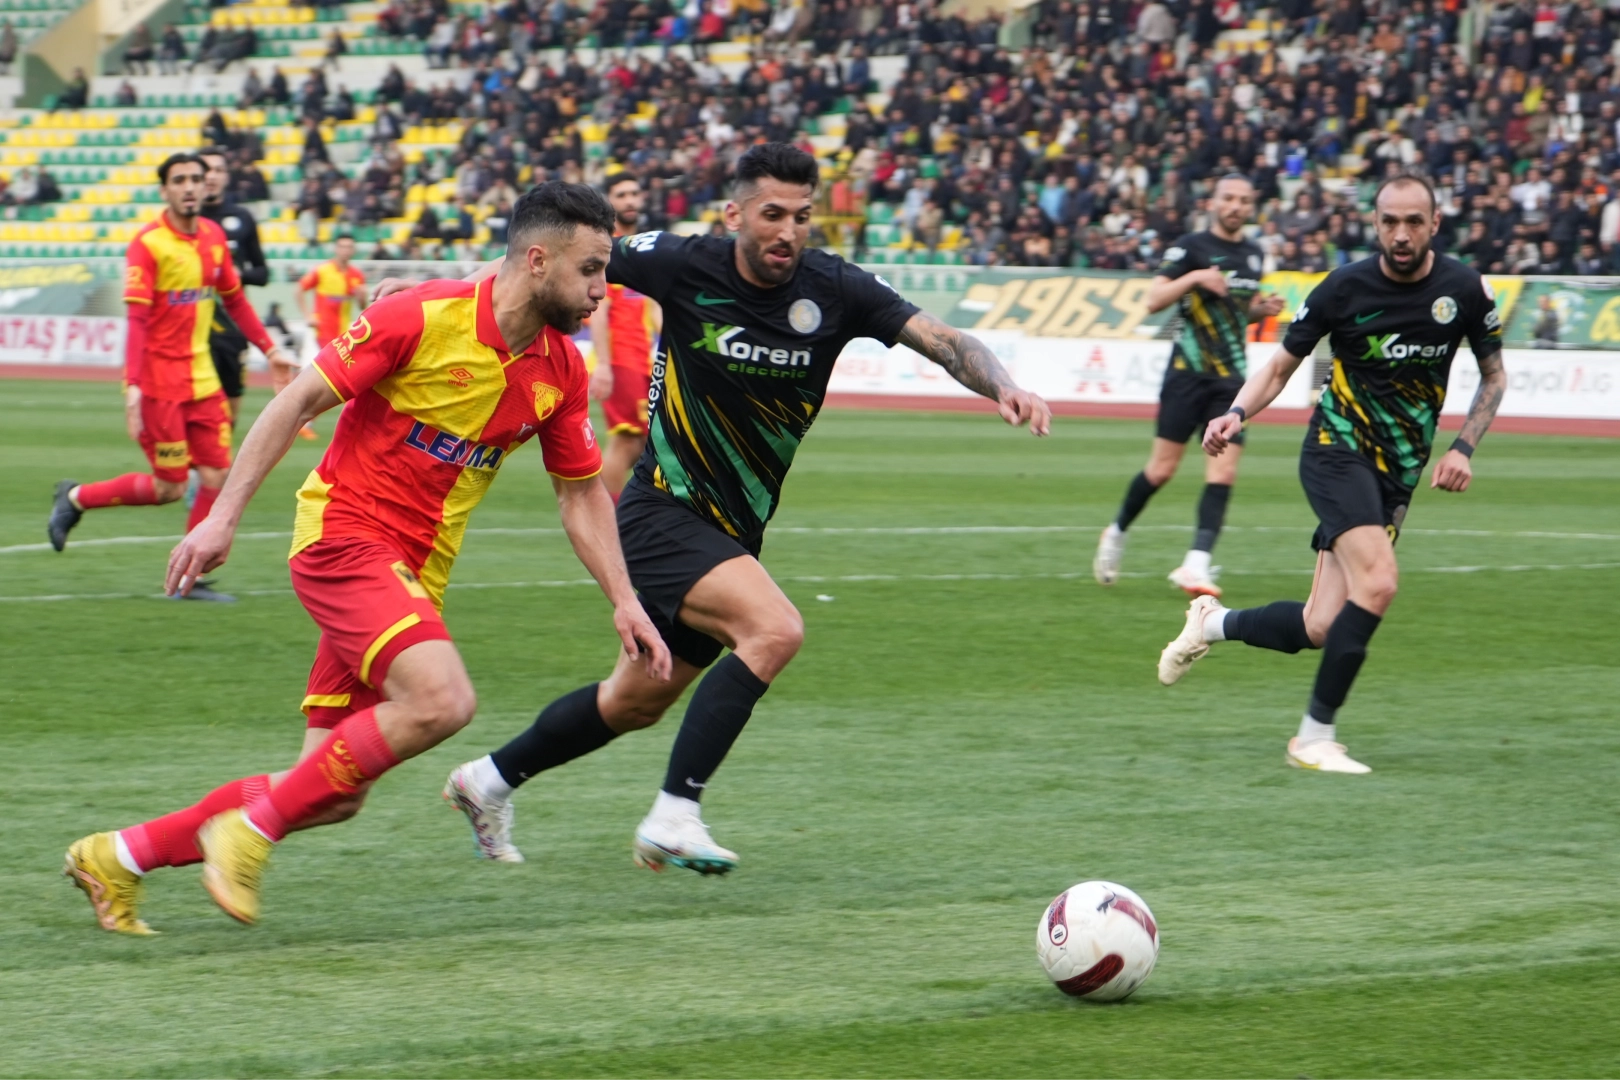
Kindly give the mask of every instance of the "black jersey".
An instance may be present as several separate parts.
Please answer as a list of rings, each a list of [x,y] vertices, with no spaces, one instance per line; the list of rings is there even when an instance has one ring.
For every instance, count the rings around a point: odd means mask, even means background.
[[[261,247],[255,218],[247,209],[233,203],[222,202],[217,204],[204,204],[200,212],[202,216],[218,224],[226,235],[228,248],[242,284],[262,286],[269,282],[269,268]],[[238,351],[247,347],[246,338],[225,312],[222,305],[215,305],[215,312],[210,330],[211,336],[227,339],[227,346]]]
[[[1347,447],[1368,456],[1377,469],[1407,488],[1414,487],[1429,456],[1456,349],[1465,337],[1478,358],[1501,350],[1501,327],[1493,293],[1477,271],[1450,257],[1436,254],[1430,274],[1415,283],[1396,282],[1383,273],[1376,255],[1334,270],[1311,292],[1285,336],[1283,347],[1294,356],[1308,357],[1321,337],[1328,335],[1334,361],[1307,433],[1307,445]]]
[[[748,541],[759,537],[775,510],[786,473],[823,400],[835,362],[849,340],[867,336],[893,346],[906,323],[918,310],[881,279],[820,249],[806,249],[794,276],[785,284],[766,290],[745,282],[735,267],[735,240],[650,232],[618,239],[607,272],[608,280],[645,294],[663,306],[663,325],[648,393],[649,433],[647,448],[636,467],[636,476],[677,498],[729,534]]]
[[[1207,231],[1183,235],[1168,249],[1156,276],[1175,279],[1193,271],[1214,267],[1222,272],[1229,290],[1225,298],[1196,286],[1179,299],[1177,311],[1184,324],[1172,352],[1171,368],[1222,378],[1247,375],[1246,345],[1250,303],[1261,288],[1263,252],[1252,240],[1227,241]]]

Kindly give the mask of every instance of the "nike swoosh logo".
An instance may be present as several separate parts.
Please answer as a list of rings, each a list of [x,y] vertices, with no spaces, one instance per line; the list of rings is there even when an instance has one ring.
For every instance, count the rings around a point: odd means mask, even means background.
[[[1353,321],[1356,325],[1360,325],[1384,313],[1381,308],[1380,310],[1364,315],[1356,316]]]
[[[733,299],[727,298],[711,297],[700,291],[695,298],[695,303],[701,306],[711,306],[727,304],[731,304],[735,302]]]

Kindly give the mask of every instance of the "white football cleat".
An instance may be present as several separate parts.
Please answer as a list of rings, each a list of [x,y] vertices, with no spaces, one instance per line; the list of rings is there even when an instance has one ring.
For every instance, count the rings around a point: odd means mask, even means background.
[[[637,829],[633,846],[633,859],[636,865],[660,872],[667,864],[693,870],[704,875],[724,875],[737,867],[738,855],[719,846],[712,839],[706,826],[696,813],[682,812],[648,816]]]
[[[1290,766],[1309,770],[1356,775],[1371,773],[1370,767],[1349,757],[1343,744],[1328,740],[1317,740],[1301,745],[1297,736],[1288,741],[1285,759]]]
[[[1202,572],[1182,564],[1168,575],[1169,581],[1193,597],[1204,596],[1221,597],[1221,590],[1210,574]]]
[[[466,816],[473,830],[478,857],[509,863],[523,863],[525,856],[510,842],[514,813],[510,799],[490,796],[479,788],[473,774],[474,763],[470,762],[457,767],[448,777],[442,793],[447,802]]]
[[[1165,685],[1172,685],[1181,679],[1195,662],[1208,652],[1209,646],[1203,631],[1203,624],[1206,617],[1221,606],[1213,596],[1197,596],[1190,604],[1182,632],[1162,650],[1158,666],[1159,681]]]
[[[1118,528],[1116,523],[1110,523],[1101,534],[1093,563],[1094,578],[1100,585],[1109,586],[1117,581],[1119,574],[1126,543],[1126,533]]]

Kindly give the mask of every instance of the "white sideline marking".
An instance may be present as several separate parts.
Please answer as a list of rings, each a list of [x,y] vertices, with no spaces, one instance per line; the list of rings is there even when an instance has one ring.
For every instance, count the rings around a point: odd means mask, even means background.
[[[926,574],[874,574],[778,576],[776,581],[788,583],[822,584],[830,582],[857,583],[1073,580],[1090,578],[1090,571],[1024,574],[986,573]],[[1587,571],[1620,570],[1620,562],[1561,564],[1470,565],[1403,568],[1405,574],[1440,573],[1446,574]],[[446,588],[476,590],[579,587],[597,585],[592,578],[500,582],[450,583]],[[162,593],[118,593],[18,595],[0,597],[0,603],[94,600],[165,599]],[[1311,576],[1315,567],[1302,568],[1252,570],[1230,569],[1222,571],[1222,577],[1294,575]],[[285,589],[233,590],[234,595],[256,597],[293,595],[293,590]],[[1156,572],[1125,572],[1118,576],[1130,578],[1158,578]]]
[[[971,526],[817,527],[772,526],[766,535],[940,535],[987,534],[1095,533],[1103,527],[1094,525],[979,525]],[[1404,528],[1403,535],[1456,536],[1482,538],[1514,538],[1595,541],[1620,541],[1620,534],[1586,532],[1516,531]],[[103,538],[72,541],[70,546],[77,547],[178,543],[181,535],[146,535]],[[563,535],[561,528],[547,527],[521,528],[491,527],[466,529],[468,535],[541,536]],[[1314,526],[1225,526],[1224,532],[1303,533],[1314,531]],[[33,543],[0,547],[0,555],[51,550],[49,543]],[[264,540],[291,539],[292,532],[239,533],[235,540]],[[1192,525],[1134,525],[1132,531],[1192,532]]]

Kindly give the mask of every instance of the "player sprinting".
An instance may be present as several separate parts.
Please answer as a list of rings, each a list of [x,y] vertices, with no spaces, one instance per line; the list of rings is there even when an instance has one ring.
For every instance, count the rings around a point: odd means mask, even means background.
[[[159,165],[157,172],[166,210],[138,232],[128,247],[124,292],[127,313],[125,414],[128,433],[141,447],[151,465],[151,473],[132,473],[93,483],[59,481],[48,523],[49,543],[60,552],[85,511],[114,506],[167,504],[183,497],[189,469],[196,466],[201,484],[187,521],[188,531],[208,515],[231,466],[232,418],[210,350],[210,334],[215,306],[220,303],[246,338],[272,358],[284,355],[271,341],[246,298],[232,262],[225,233],[215,223],[199,215],[205,188],[203,162],[192,154],[174,154]],[[196,599],[231,599],[204,586],[190,591]]]
[[[357,246],[351,236],[338,236],[334,242],[332,259],[310,270],[298,282],[297,301],[304,318],[315,330],[317,348],[323,348],[341,335],[365,302],[365,277],[362,271],[350,264]],[[273,374],[278,393],[295,376],[296,368]],[[307,424],[299,432],[300,437],[313,440],[317,436],[312,426]]]
[[[197,151],[197,157],[205,164],[204,195],[200,215],[217,224],[225,234],[233,265],[243,286],[265,286],[269,280],[269,268],[260,243],[256,220],[248,209],[236,203],[229,195],[230,173],[226,151],[215,146]],[[233,425],[239,421],[241,399],[244,392],[244,355],[249,343],[245,335],[217,305],[212,320],[209,343],[216,370],[226,397]]]
[[[1117,517],[1102,532],[1094,559],[1094,578],[1102,585],[1113,585],[1119,574],[1129,528],[1152,496],[1174,477],[1190,438],[1230,407],[1247,373],[1246,346],[1248,323],[1280,313],[1283,298],[1261,292],[1260,275],[1264,253],[1242,231],[1254,216],[1255,192],[1252,183],[1242,175],[1227,175],[1218,181],[1212,195],[1213,225],[1206,231],[1184,235],[1169,248],[1147,295],[1147,308],[1154,313],[1175,304],[1183,323],[1162,383],[1156,434],[1147,464],[1131,481]],[[1221,595],[1211,570],[1211,554],[1222,527],[1238,469],[1243,437],[1240,431],[1221,454],[1207,459],[1194,539],[1181,564],[1169,574],[1169,580],[1191,595]]]
[[[604,293],[612,217],[599,195],[582,185],[547,184],[526,194],[514,209],[506,263],[498,276],[478,283],[435,281],[390,297],[366,312],[260,414],[244,442],[237,468],[211,514],[171,554],[166,588],[183,592],[200,574],[224,562],[245,505],[310,417],[345,402],[329,451],[300,488],[290,563],[294,591],[322,631],[303,704],[310,726],[299,763],[283,775],[249,777],[224,785],[191,807],[127,829],[84,837],[70,847],[64,872],[89,895],[102,927],[149,934],[137,911],[143,874],[157,867],[205,862],[204,884],[225,912],[246,923],[258,918],[260,877],[274,845],[291,831],[352,816],[378,776],[456,733],[476,708],[473,688],[440,614],[442,596],[470,515],[510,453],[537,436],[574,551],[614,604],[614,628],[651,683],[669,675],[670,655],[635,597],[620,554],[611,503],[597,478],[601,459],[589,425],[586,372],[569,338]]]
[[[591,397],[602,402],[609,438],[603,454],[603,482],[616,501],[633,466],[645,448],[648,429],[648,396],[652,367],[652,345],[661,327],[661,312],[656,301],[624,285],[610,283],[608,293],[589,323],[596,363],[591,378]],[[640,219],[645,197],[636,176],[623,172],[608,175],[604,186],[615,215],[615,239],[631,235]]]
[[[1291,654],[1309,648],[1323,651],[1308,709],[1287,748],[1286,761],[1297,767],[1344,773],[1370,772],[1336,741],[1335,719],[1365,658],[1368,644],[1397,591],[1394,545],[1430,453],[1456,347],[1466,338],[1480,367],[1481,383],[1459,435],[1433,469],[1431,488],[1463,492],[1471,480],[1470,458],[1492,422],[1505,390],[1500,323],[1492,293],[1478,272],[1428,247],[1438,220],[1433,191],[1426,179],[1404,175],[1383,182],[1375,199],[1377,239],[1382,253],[1335,270],[1311,292],[1270,363],[1250,377],[1227,414],[1211,422],[1204,438],[1206,452],[1219,455],[1248,420],[1272,402],[1300,363],[1326,335],[1333,350],[1333,369],[1308,427],[1300,461],[1300,478],[1319,525],[1311,541],[1318,560],[1309,598],[1231,612],[1207,595],[1192,602],[1183,631],[1160,654],[1159,681],[1172,685],[1217,641],[1234,640]]]
[[[600,748],[623,733],[653,725],[702,672],[672,749],[661,791],[634,836],[634,861],[655,870],[671,863],[707,874],[732,870],[738,856],[714,842],[700,815],[700,797],[767,689],[800,648],[804,629],[800,614],[757,559],[795,452],[818,413],[835,360],[853,337],[905,344],[939,364],[964,385],[997,403],[1005,421],[1047,435],[1051,416],[1042,399],[1019,388],[983,343],[915,307],[879,278],[807,243],[819,167],[809,153],[781,143],[755,146],[738,159],[735,193],[724,214],[734,239],[645,233],[617,241],[608,278],[660,303],[666,319],[653,372],[649,443],[618,503],[619,538],[641,602],[675,657],[673,678],[659,679],[644,659],[623,655],[607,680],[583,687],[548,704],[531,727],[498,751],[453,770],[444,795],[468,816],[483,858],[522,861],[510,838],[512,791],[536,775]]]

